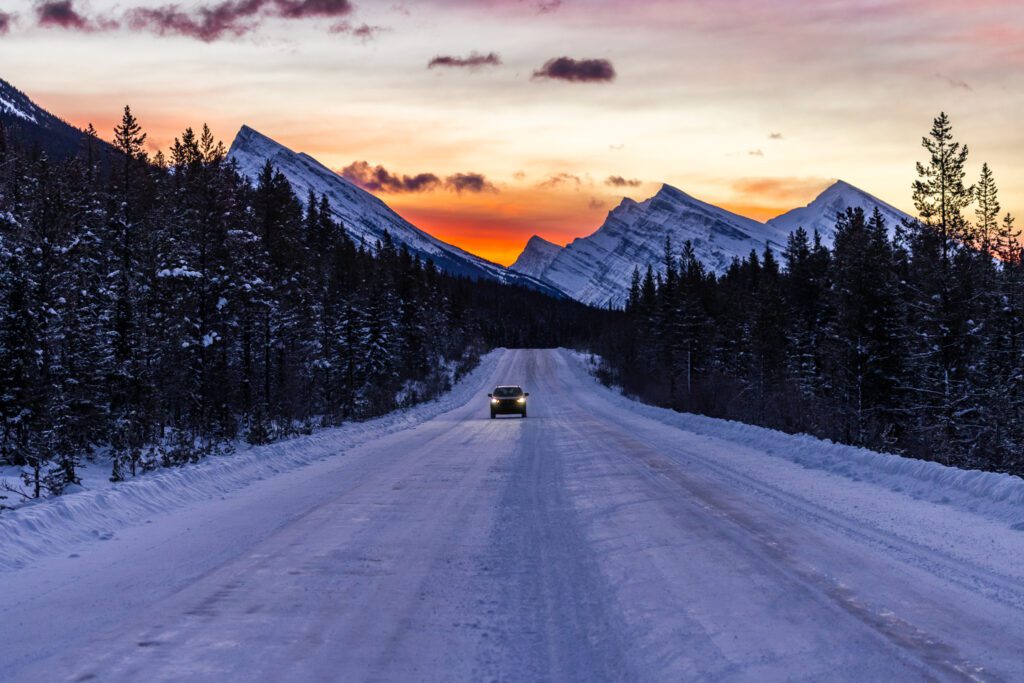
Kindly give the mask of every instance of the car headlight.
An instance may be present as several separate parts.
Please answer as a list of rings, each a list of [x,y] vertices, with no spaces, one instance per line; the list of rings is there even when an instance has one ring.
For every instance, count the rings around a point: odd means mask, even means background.
[[[490,402],[493,404],[495,404],[499,403],[498,399],[494,398],[491,398]]]
[[[526,402],[526,401],[525,397],[519,397],[516,402],[522,404]]]

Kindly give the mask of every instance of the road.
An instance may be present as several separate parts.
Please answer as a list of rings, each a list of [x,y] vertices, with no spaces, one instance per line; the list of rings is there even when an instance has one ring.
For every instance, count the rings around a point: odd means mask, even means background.
[[[686,432],[630,408],[583,373],[568,352],[514,349],[503,354],[475,400],[420,425],[371,440],[348,452],[256,483],[239,493],[145,520],[96,542],[0,576],[0,678],[6,680],[193,681],[672,680],[1023,680],[1024,669],[1024,533],[964,512],[824,472],[815,472],[728,439]],[[491,384],[518,382],[531,392],[530,417],[488,419],[485,393]]]

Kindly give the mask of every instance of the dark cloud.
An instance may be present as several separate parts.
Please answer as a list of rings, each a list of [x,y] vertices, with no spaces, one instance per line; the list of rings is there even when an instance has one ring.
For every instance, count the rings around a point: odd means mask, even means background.
[[[17,15],[1,11],[0,12],[0,36],[8,33]]]
[[[497,188],[481,174],[477,173],[457,173],[446,178],[446,187],[459,193],[466,192],[476,193],[485,192],[498,192]]]
[[[443,67],[456,67],[474,69],[478,69],[484,66],[497,66],[503,64],[500,57],[496,52],[491,52],[485,55],[475,51],[466,57],[462,57],[446,55],[438,55],[432,58],[428,64],[428,68]]]
[[[372,168],[367,161],[357,161],[340,170],[339,174],[366,190],[393,193],[423,192],[435,189],[441,185],[440,177],[430,173],[423,173],[413,176],[392,174],[380,165]]]
[[[572,82],[609,82],[615,79],[616,73],[611,62],[605,59],[575,59],[568,57],[559,57],[547,61],[542,67],[533,73],[533,79],[547,79],[562,80]]]
[[[780,140],[784,138],[783,134],[780,132],[771,132],[768,137],[773,140]]]
[[[277,11],[281,17],[292,19],[317,18],[333,18],[350,14],[354,8],[349,0],[273,0],[272,4],[276,6]]]
[[[610,176],[605,180],[605,184],[614,187],[636,187],[641,185],[642,181],[638,179],[627,179],[621,176]]]
[[[335,18],[350,14],[353,8],[350,0],[226,0],[217,4],[186,10],[176,3],[154,8],[139,7],[128,10],[125,15],[128,25],[135,30],[147,30],[162,35],[182,35],[209,42],[228,36],[240,36],[255,30],[264,18],[273,17],[288,19],[325,18]]]
[[[538,14],[544,14],[557,11],[562,6],[562,0],[538,0],[535,4]]]
[[[347,16],[354,10],[351,0],[223,0],[218,3],[187,8],[175,3],[152,7],[133,7],[126,10],[121,21],[102,17],[89,18],[74,7],[75,0],[43,0],[35,6],[39,26],[87,32],[112,30],[120,27],[122,23],[133,30],[153,32],[159,35],[181,35],[208,42],[228,37],[238,37],[254,31],[267,19],[275,18],[287,20],[318,19],[335,19]],[[365,40],[375,37],[383,28],[366,24],[354,25],[346,21],[340,21],[331,26],[330,33],[345,33]],[[13,16],[0,11],[0,35],[9,30]]]
[[[39,26],[47,28],[57,28],[87,32],[112,29],[118,26],[117,22],[106,18],[91,19],[82,14],[74,7],[73,0],[45,0],[35,6]]]
[[[497,188],[480,173],[458,173],[447,177],[443,180],[434,173],[422,173],[411,176],[391,173],[381,165],[371,166],[367,161],[357,161],[340,170],[339,174],[366,190],[370,191],[396,194],[401,193],[415,193],[432,191],[443,188],[460,193],[498,192]]]

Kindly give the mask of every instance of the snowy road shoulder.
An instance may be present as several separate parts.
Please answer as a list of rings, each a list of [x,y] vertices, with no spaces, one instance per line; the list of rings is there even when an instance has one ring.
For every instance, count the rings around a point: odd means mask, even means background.
[[[240,450],[229,456],[214,456],[190,466],[154,471],[114,486],[75,492],[59,497],[46,499],[0,514],[0,572],[21,569],[39,558],[64,553],[80,544],[110,539],[119,529],[140,525],[156,516],[171,513],[191,504],[231,495],[269,477],[294,470],[328,458],[344,455],[346,451],[376,438],[415,427],[464,404],[480,393],[505,351],[498,349],[484,355],[476,368],[439,399],[364,422],[357,422],[262,446],[241,445]]]
[[[592,378],[588,355],[567,351],[563,353],[579,374],[590,377],[596,392],[619,408],[683,431],[725,443],[739,445],[757,452],[758,456],[767,455],[794,463],[810,470],[818,470],[856,482],[867,482],[914,499],[952,507],[1009,525],[1014,530],[1024,532],[1024,479],[1011,475],[949,467],[936,462],[913,459],[837,443],[802,434],[793,435],[778,431],[737,422],[678,412],[641,403],[601,384]]]

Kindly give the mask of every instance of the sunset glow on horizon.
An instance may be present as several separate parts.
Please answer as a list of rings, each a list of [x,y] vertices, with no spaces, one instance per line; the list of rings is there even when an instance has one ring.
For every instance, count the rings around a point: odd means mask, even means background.
[[[152,149],[165,149],[185,127],[207,123],[227,145],[243,123],[346,174],[382,170],[383,184],[369,188],[412,223],[444,240],[499,263],[510,264],[533,233],[560,245],[593,232],[624,196],[643,201],[666,182],[698,198],[760,221],[809,202],[835,179],[842,179],[910,213],[914,163],[924,157],[919,143],[938,111],[949,112],[957,138],[971,146],[970,183],[985,160],[994,170],[1004,211],[1024,210],[1024,168],[1019,160],[1024,134],[1013,113],[1024,105],[1024,11],[1018,3],[992,0],[964,4],[946,0],[760,2],[749,0],[626,3],[619,0],[441,0],[404,4],[325,0],[313,9],[271,0],[225,24],[187,23],[218,2],[186,4],[170,24],[157,1],[65,0],[55,3],[14,0],[6,32],[0,25],[0,76],[73,125],[93,124],[108,139],[124,104],[129,103],[148,133]],[[59,4],[45,21],[40,7]]]

